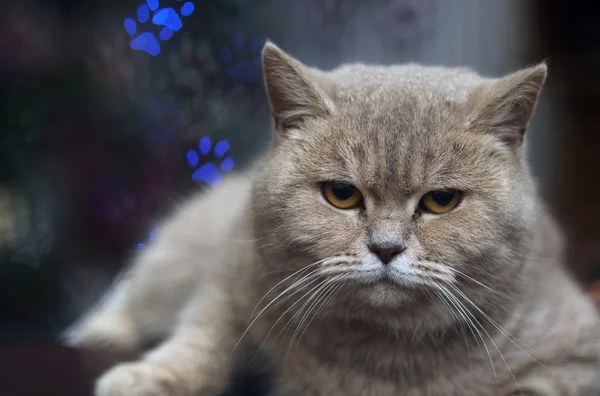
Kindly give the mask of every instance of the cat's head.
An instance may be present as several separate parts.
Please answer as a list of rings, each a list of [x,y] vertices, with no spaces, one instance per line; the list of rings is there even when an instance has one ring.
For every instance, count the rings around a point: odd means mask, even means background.
[[[302,268],[287,284],[306,276],[305,289],[296,296],[328,282],[321,290],[334,291],[337,284],[347,285],[353,299],[378,307],[401,307],[445,293],[464,293],[475,302],[483,304],[494,296],[510,290],[515,283],[530,253],[536,218],[536,193],[526,164],[523,143],[524,133],[546,75],[546,66],[542,64],[499,79],[486,79],[469,70],[416,66],[391,66],[348,65],[327,73],[304,66],[269,42],[262,51],[266,88],[272,109],[276,134],[273,146],[256,181],[253,199],[259,245],[265,260],[285,277]]]

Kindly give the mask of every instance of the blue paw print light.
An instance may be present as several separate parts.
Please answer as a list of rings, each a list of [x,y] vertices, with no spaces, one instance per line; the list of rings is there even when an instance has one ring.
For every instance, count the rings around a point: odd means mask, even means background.
[[[124,22],[124,28],[128,35],[132,37],[130,44],[130,48],[136,50],[145,52],[152,56],[156,56],[161,52],[161,48],[159,40],[164,41],[168,40],[172,37],[173,33],[178,31],[182,28],[183,24],[181,16],[187,17],[194,12],[194,5],[191,1],[187,1],[182,4],[178,13],[173,7],[159,8],[159,0],[146,0],[146,2],[138,7],[136,15],[137,22],[132,18],[126,18]],[[150,31],[144,31],[138,34],[138,24],[145,24],[150,20],[153,26],[159,27],[158,40],[154,33]]]
[[[261,49],[264,43],[263,39],[259,37],[254,37],[249,39],[239,32],[233,35],[230,46],[223,46],[220,48],[219,55],[225,66],[225,71],[229,77],[247,84],[255,83],[259,80],[260,72],[262,67],[261,54]]]
[[[207,184],[214,188],[219,186],[223,180],[222,174],[229,172],[233,169],[235,162],[231,156],[226,156],[230,146],[229,141],[225,139],[219,141],[213,146],[210,136],[204,136],[199,140],[198,150],[192,149],[188,150],[186,157],[188,165],[194,170],[192,174],[192,180]],[[210,156],[211,152],[214,159],[204,162],[203,160]],[[201,165],[199,164],[205,162]]]

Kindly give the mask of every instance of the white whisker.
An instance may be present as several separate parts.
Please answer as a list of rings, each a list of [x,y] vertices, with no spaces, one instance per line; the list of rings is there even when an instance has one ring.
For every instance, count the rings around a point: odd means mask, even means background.
[[[267,335],[268,336],[271,332],[286,314],[293,309],[293,307],[301,302],[311,293],[322,286],[330,280],[325,278],[324,280],[307,292],[300,298],[284,311],[273,325],[271,329]],[[278,339],[282,332],[286,329],[286,335],[297,313],[296,311],[288,321],[285,326],[281,329],[276,338]],[[287,353],[286,356],[287,358]]]
[[[311,322],[316,316],[322,308],[329,298],[333,290],[340,287],[340,284],[334,283],[341,278],[339,277],[333,279],[328,285],[326,289],[322,291],[321,296],[314,301],[312,305],[308,308],[306,313],[301,320],[297,327],[298,332],[301,332],[298,338],[298,346],[302,337],[302,336],[307,329]],[[318,305],[320,307],[315,310],[310,320],[307,321],[308,318],[311,313]],[[306,320],[306,323],[303,330],[301,330],[303,325]]]
[[[333,282],[337,280],[337,278],[332,278],[323,283],[318,289],[314,291],[310,297],[304,303],[300,308],[297,313],[293,315],[292,319],[303,314],[302,313],[306,308],[306,312],[304,315],[307,315],[310,311],[312,309],[312,305],[309,306],[310,303],[314,298],[316,302]],[[289,344],[285,359],[283,360],[287,360],[287,357],[294,343],[294,341],[299,332],[300,327],[301,326],[297,325]],[[303,316],[301,320],[300,319],[300,324],[305,320],[305,316]],[[287,323],[293,323],[293,320],[292,320]]]
[[[303,278],[299,280],[289,287],[283,290],[280,294],[276,299],[279,299],[279,296],[282,296],[292,290],[296,287],[308,281],[305,285],[282,298],[276,304],[272,306],[263,313],[260,314],[264,315],[276,309],[287,301],[292,297],[297,294],[306,287],[312,285],[317,281],[322,278],[322,274],[318,271],[314,271],[307,275]]]
[[[460,331],[463,338],[469,359],[471,369],[472,371],[472,359],[470,351],[469,344],[466,337],[464,325],[464,318],[461,314],[460,318],[458,315],[452,308],[444,298],[438,291],[436,288],[432,290],[457,323],[459,323],[460,327]],[[430,293],[429,289],[424,289],[432,301],[437,304],[436,300]],[[477,343],[478,343],[477,339],[475,338]]]
[[[495,294],[499,295],[505,298],[508,298],[505,294],[496,290],[485,284],[458,270],[454,268],[448,266],[447,268],[456,273],[472,281],[490,291]]]
[[[479,337],[488,356],[494,375],[497,385],[498,383],[498,379],[497,375],[491,354],[484,339],[482,334],[479,329],[474,323],[480,324],[479,323],[460,301],[454,296],[451,292],[441,285],[438,285],[440,291],[447,297],[449,302],[458,310],[465,319],[469,325],[471,329],[475,331]],[[481,346],[477,340],[477,336],[475,339],[481,353]]]
[[[243,333],[238,341],[235,345],[232,351],[234,351],[253,325],[264,312],[282,296],[295,287],[301,284],[310,279],[314,276],[318,276],[318,269],[306,275],[289,287],[279,294],[260,311],[254,318]]]
[[[485,328],[478,322],[481,329],[487,336],[494,346],[498,352],[501,358],[505,364],[519,391],[523,394],[520,386],[516,378],[504,356],[495,342]],[[463,298],[472,305],[480,312],[483,313],[476,305],[457,288],[452,285],[448,285],[460,293]],[[464,307],[461,301],[453,295],[457,302]]]
[[[272,326],[264,338],[259,349],[259,351],[263,347],[269,336],[275,328],[277,325],[294,306],[300,302],[310,293],[314,290],[322,285],[327,280],[322,280],[322,281],[302,296],[282,313]],[[278,338],[282,331],[283,330],[281,330],[277,337]],[[301,290],[308,286],[309,285],[305,285]]]
[[[275,289],[283,283],[288,280],[292,277],[305,271],[316,266],[321,263],[327,259],[323,259],[301,268],[285,278],[279,282],[266,292],[264,296],[259,300],[252,312],[250,316],[251,319],[253,317],[256,310],[262,301]]]
[[[461,290],[457,288],[453,285],[449,285],[455,290],[470,304],[487,320],[503,335],[525,354],[537,363],[542,367],[546,367],[534,357],[517,344],[517,342],[521,344],[525,347],[529,349],[534,353],[538,353],[530,347],[529,347],[517,338],[512,335],[484,312],[464,294]]]
[[[253,317],[256,310],[262,301],[275,289],[283,283],[288,280],[295,275],[300,275],[302,272],[320,265],[324,266],[325,265],[335,264],[337,262],[344,262],[345,257],[327,257],[329,258],[322,259],[306,266],[296,271],[275,285],[268,291],[265,294],[259,301],[256,305],[250,316],[250,320]],[[318,271],[316,268],[311,274],[312,274]],[[288,287],[288,289],[294,287],[294,283],[292,286]],[[296,280],[297,282],[302,280]]]

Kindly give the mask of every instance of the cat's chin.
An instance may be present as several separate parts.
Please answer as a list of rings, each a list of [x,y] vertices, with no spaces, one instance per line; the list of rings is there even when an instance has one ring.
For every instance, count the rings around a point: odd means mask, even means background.
[[[365,298],[371,306],[380,307],[397,307],[405,304],[410,300],[412,295],[415,292],[406,288],[390,283],[382,282],[369,285],[363,288],[361,291]]]

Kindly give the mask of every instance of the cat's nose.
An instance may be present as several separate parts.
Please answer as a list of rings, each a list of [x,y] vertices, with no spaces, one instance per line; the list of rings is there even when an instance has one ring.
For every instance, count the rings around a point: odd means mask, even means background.
[[[406,248],[405,244],[388,245],[384,245],[370,244],[369,249],[378,256],[385,266],[390,263],[394,257],[402,253]]]

